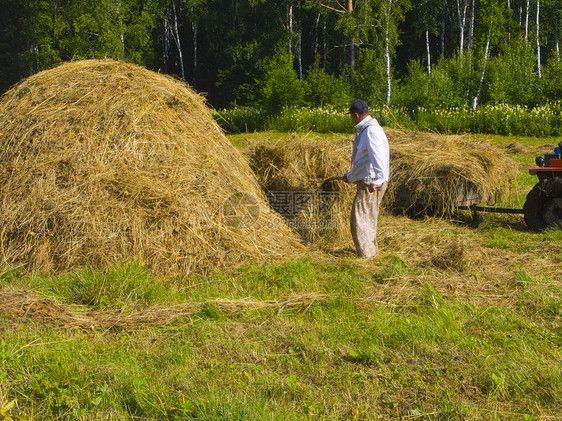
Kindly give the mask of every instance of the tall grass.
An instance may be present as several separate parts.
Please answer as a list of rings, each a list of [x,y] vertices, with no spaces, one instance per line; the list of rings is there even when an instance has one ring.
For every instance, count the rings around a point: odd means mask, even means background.
[[[562,134],[562,102],[555,102],[530,109],[526,107],[503,104],[482,106],[475,111],[465,108],[454,108],[446,110],[431,110],[420,108],[414,114],[418,129],[435,131],[445,133],[459,133],[466,132],[540,137],[557,136]]]
[[[507,105],[483,105],[474,112],[469,108],[431,109],[420,108],[411,112],[403,108],[394,108],[384,107],[372,110],[371,114],[384,126],[415,129],[448,134],[455,134],[468,132],[492,134],[543,137],[562,135],[562,101],[557,101],[530,109],[526,107]],[[224,130],[229,133],[239,133],[270,130],[275,130],[284,132],[313,131],[320,133],[350,133],[354,131],[349,117],[344,111],[331,108],[287,108],[276,115],[269,115],[264,111],[250,107],[240,107],[228,110],[215,111],[214,117]]]

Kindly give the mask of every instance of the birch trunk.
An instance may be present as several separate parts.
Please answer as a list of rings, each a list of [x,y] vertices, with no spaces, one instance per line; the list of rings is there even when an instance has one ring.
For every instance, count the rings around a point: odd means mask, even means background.
[[[313,49],[315,58],[318,53],[319,40],[318,31],[320,19],[321,16],[320,13],[318,13],[315,20],[314,28],[315,40]]]
[[[169,36],[171,31],[170,26],[169,13],[169,9],[166,9],[164,15],[163,41],[164,43],[163,55],[164,61],[164,73],[167,74],[168,70],[169,51],[170,45]]]
[[[291,5],[289,6],[288,15],[288,21],[289,19],[288,26],[289,38],[288,49],[288,53],[291,57],[292,53],[292,43],[293,23],[293,6]]]
[[[185,82],[185,72],[183,60],[183,56],[179,31],[177,15],[175,3],[172,3],[173,8],[174,28],[173,37],[175,41],[176,45],[178,49],[179,58],[181,71],[181,80]]]
[[[121,11],[121,7],[122,5],[120,1],[116,3],[116,9],[120,31],[121,55],[121,60],[125,60],[125,39],[123,29],[124,26]]]
[[[445,38],[446,20],[447,0],[443,0],[443,8],[441,26],[441,32],[440,36],[441,40],[441,52],[440,57],[444,59],[445,53]]]
[[[471,6],[469,32],[469,50],[472,51],[473,45],[474,28],[475,20],[475,0],[471,0]]]
[[[351,39],[350,48],[350,62],[351,70],[353,71],[355,67],[355,43],[354,38]],[[353,0],[348,0],[348,11],[351,15],[353,12]]]
[[[195,84],[196,80],[197,71],[198,65],[198,26],[197,22],[192,22],[193,40],[193,73],[192,84]]]
[[[558,24],[556,24],[556,57],[559,61],[560,59],[560,38]]]
[[[509,41],[511,38],[511,34],[512,36],[511,32],[512,28],[511,30],[511,25],[509,25],[508,28],[508,37]],[[511,0],[507,0],[507,10],[510,10],[511,8]]]
[[[427,62],[427,70],[428,74],[431,74],[431,58],[430,49],[429,32],[427,24],[426,23],[426,28],[425,32],[426,38],[426,42]]]
[[[457,0],[457,14],[459,23],[460,39],[460,53],[462,57],[464,49],[464,38],[466,26],[466,18],[467,4],[465,0],[463,0],[462,7],[460,1],[460,0]]]
[[[525,27],[525,40],[529,39],[528,38],[529,28],[529,22],[530,4],[530,0],[527,0],[526,7]]]
[[[324,19],[323,24],[323,69],[326,70],[327,64],[327,40],[326,42],[327,26],[326,19]]]
[[[299,0],[298,5],[298,47],[298,59],[299,75],[299,79],[302,80],[303,78],[302,52],[302,18],[301,1]]]
[[[541,64],[541,55],[540,34],[540,0],[537,0],[536,26],[537,27],[536,32],[537,55],[538,77],[542,79]]]
[[[491,37],[491,26],[487,38],[486,43],[484,59],[483,68],[480,79],[476,95],[473,99],[472,104],[472,109],[475,113],[477,106],[481,93],[486,71],[489,53],[489,49]]]
[[[387,86],[386,105],[389,106],[391,98],[391,68],[390,45],[390,38],[389,31],[391,14],[392,2],[394,0],[388,0],[388,4],[386,20],[385,39],[385,54],[386,66]]]

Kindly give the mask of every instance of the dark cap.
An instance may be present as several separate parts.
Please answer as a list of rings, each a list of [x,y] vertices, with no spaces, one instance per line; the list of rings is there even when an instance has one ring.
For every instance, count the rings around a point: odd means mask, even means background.
[[[358,99],[357,99],[352,102],[349,110],[349,114],[356,113],[361,114],[359,115],[367,114],[368,112],[368,105],[365,101]]]

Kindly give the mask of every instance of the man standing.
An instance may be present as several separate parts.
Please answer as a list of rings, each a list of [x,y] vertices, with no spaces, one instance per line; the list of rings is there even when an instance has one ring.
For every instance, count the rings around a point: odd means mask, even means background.
[[[386,189],[389,178],[389,163],[390,157],[388,140],[383,130],[377,121],[369,115],[368,105],[365,101],[357,99],[351,103],[349,113],[357,131],[355,136],[351,161],[352,169],[341,178],[346,182],[356,184],[357,190],[351,212],[351,232],[358,256],[367,258],[377,256],[378,248],[376,237],[377,222],[380,204]]]

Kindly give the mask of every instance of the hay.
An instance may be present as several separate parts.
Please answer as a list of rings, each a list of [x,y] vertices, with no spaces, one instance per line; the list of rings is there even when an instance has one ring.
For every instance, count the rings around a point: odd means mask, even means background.
[[[307,293],[291,295],[277,300],[235,299],[215,299],[198,302],[190,302],[169,306],[155,306],[127,314],[120,311],[91,311],[82,306],[59,304],[54,299],[38,297],[35,293],[23,290],[15,290],[5,287],[0,289],[0,307],[3,311],[2,317],[6,319],[19,320],[30,320],[44,324],[69,328],[80,328],[88,330],[136,330],[151,327],[161,327],[193,317],[200,311],[209,306],[214,306],[217,310],[229,313],[238,313],[248,310],[273,309],[279,312],[287,310],[305,311],[316,302],[329,299],[329,295],[316,293]]]
[[[468,206],[482,202],[493,203],[502,192],[507,190],[516,166],[501,150],[485,140],[478,140],[470,136],[441,136],[422,133],[408,133],[392,129],[389,133],[389,140],[391,144],[391,181],[387,192],[391,206],[408,211],[449,215],[462,206]]]
[[[279,192],[291,192],[295,194],[292,198],[293,205],[298,205],[299,199],[308,200],[307,205],[283,214],[289,225],[295,229],[305,241],[313,241],[323,238],[341,239],[346,236],[350,211],[349,204],[353,198],[354,190],[342,181],[330,180],[330,178],[343,175],[349,168],[350,141],[344,137],[333,142],[327,142],[321,138],[313,136],[299,136],[294,134],[273,143],[265,141],[252,144],[245,150],[251,167],[263,189],[271,196]],[[276,209],[275,202],[272,207]]]
[[[442,136],[426,133],[408,132],[392,129],[385,129],[390,142],[391,156],[391,180],[382,205],[387,210],[426,212],[441,215],[448,215],[459,207],[492,200],[496,196],[508,188],[515,165],[503,152],[486,141],[478,140],[468,136]],[[353,137],[338,137],[328,141],[319,137],[291,135],[290,137],[273,142],[264,141],[251,144],[245,151],[262,187],[267,190],[296,191],[300,190],[311,191],[326,190],[339,192],[339,202],[329,216],[337,222],[336,237],[340,239],[349,237],[349,213],[355,190],[353,186],[334,181],[321,186],[323,180],[333,176],[340,176],[349,170]],[[325,216],[312,215],[305,209],[288,221],[297,226],[301,225],[310,228],[299,232],[308,240],[323,234],[320,230],[314,230],[314,225],[309,222]]]
[[[297,244],[296,237],[277,214],[271,211],[259,186],[244,157],[230,144],[212,118],[202,98],[181,82],[130,64],[106,60],[89,60],[65,64],[30,77],[7,92],[0,102],[0,264],[21,265],[34,270],[65,270],[85,265],[106,265],[138,260],[157,273],[183,273],[236,264],[244,260],[260,261],[293,253]]]

